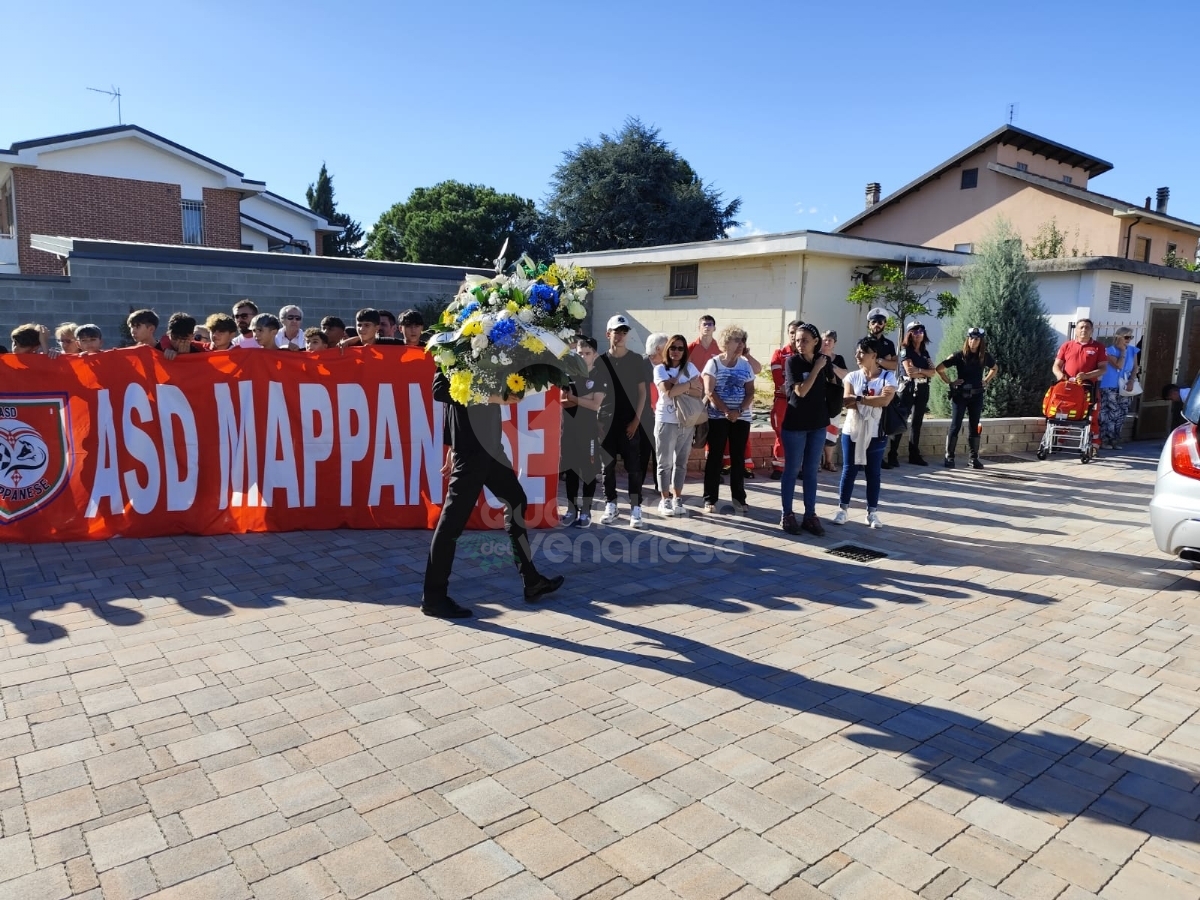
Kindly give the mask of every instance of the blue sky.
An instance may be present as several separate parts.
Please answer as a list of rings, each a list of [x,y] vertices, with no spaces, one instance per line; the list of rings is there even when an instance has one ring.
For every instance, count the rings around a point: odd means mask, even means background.
[[[955,3],[663,2],[657,0],[560,3],[520,0],[495,5],[461,0],[346,3],[113,0],[103,3],[62,0],[54,5],[18,4],[5,12],[7,86],[0,94],[0,144],[116,124],[116,106],[86,87],[120,86],[125,119],[234,167],[299,203],[324,160],[332,171],[339,206],[369,228],[383,210],[416,188],[454,177],[542,201],[564,150],[618,129],[629,115],[656,126],[707,182],[742,202],[743,233],[832,228],[861,209],[865,182],[878,180],[887,194],[1004,123],[1009,102],[1019,103],[1016,125],[1110,161],[1116,169],[1092,182],[1093,189],[1136,202],[1168,184],[1173,215],[1200,221],[1200,186],[1194,177],[1194,39],[1184,17],[1101,0],[1088,4],[1009,2],[1002,6]]]

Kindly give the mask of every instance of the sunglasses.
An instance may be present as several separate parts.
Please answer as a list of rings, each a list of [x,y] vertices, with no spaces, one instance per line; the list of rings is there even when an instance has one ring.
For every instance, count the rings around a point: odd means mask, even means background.
[[[668,352],[684,352],[687,348],[684,346],[675,345],[668,348]]]
[[[289,315],[284,318],[289,321],[302,321],[302,316],[294,315]]]
[[[925,328],[920,327],[910,329],[910,332],[915,333],[925,333]]]
[[[707,328],[711,328],[715,327],[715,322],[702,322],[701,327]]]

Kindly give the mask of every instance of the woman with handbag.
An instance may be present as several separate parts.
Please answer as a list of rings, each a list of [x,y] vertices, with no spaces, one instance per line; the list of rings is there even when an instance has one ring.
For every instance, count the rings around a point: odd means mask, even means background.
[[[1116,330],[1112,345],[1107,348],[1108,364],[1099,382],[1100,400],[1100,434],[1102,446],[1115,450],[1121,450],[1120,439],[1125,420],[1128,415],[1136,382],[1138,348],[1132,343],[1133,329],[1123,325]]]
[[[838,525],[845,524],[856,478],[861,467],[866,469],[867,511],[866,524],[875,529],[883,528],[877,512],[881,487],[881,470],[888,439],[883,427],[883,414],[896,395],[895,373],[881,367],[879,362],[881,347],[873,338],[863,338],[858,343],[855,356],[858,367],[844,378],[843,401],[847,411],[841,439],[843,465],[839,490],[839,508],[832,521]]]
[[[932,354],[923,324],[914,320],[907,325],[904,341],[900,349],[898,375],[900,379],[899,402],[911,410],[911,420],[908,453],[909,464],[921,466],[928,465],[919,450],[920,436],[924,417],[928,408],[930,390],[929,380],[936,372],[931,358]],[[892,436],[888,457],[882,467],[887,468],[897,467],[900,463],[898,453],[903,434]]]
[[[936,374],[949,386],[952,414],[951,426],[946,440],[944,463],[946,468],[954,468],[957,441],[965,412],[969,420],[969,432],[970,464],[975,470],[984,468],[979,458],[980,443],[980,425],[985,387],[997,374],[998,368],[994,359],[987,349],[986,333],[982,328],[972,327],[968,331],[963,348],[944,360],[935,367]],[[946,374],[946,367],[955,367],[957,378],[952,383]]]
[[[816,513],[818,474],[825,443],[825,430],[830,421],[827,405],[828,390],[835,380],[831,360],[818,351],[822,340],[820,331],[811,323],[802,323],[795,329],[794,351],[784,359],[784,390],[787,402],[780,429],[780,437],[784,452],[784,463],[781,484],[781,527],[786,533],[794,535],[804,531],[819,537],[824,535],[824,529]],[[804,517],[798,524],[793,510],[794,488],[799,473],[803,484]]]
[[[703,386],[699,371],[688,360],[688,344],[685,337],[676,333],[666,341],[664,361],[655,366],[653,378],[657,391],[654,432],[657,458],[657,479],[662,494],[657,512],[664,516],[683,516],[687,515],[683,494],[688,460],[692,446],[692,433],[696,423],[708,417],[702,400]]]

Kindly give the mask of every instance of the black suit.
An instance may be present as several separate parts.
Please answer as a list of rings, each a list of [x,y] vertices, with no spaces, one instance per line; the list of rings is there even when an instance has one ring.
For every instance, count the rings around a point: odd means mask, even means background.
[[[533,563],[525,525],[527,497],[501,444],[501,410],[498,404],[477,404],[466,407],[451,400],[448,379],[439,371],[433,382],[433,397],[445,405],[446,439],[453,451],[453,463],[446,497],[431,543],[424,581],[423,602],[426,607],[445,602],[458,538],[463,532],[483,488],[487,487],[505,505],[505,528],[511,543],[517,568],[527,586],[538,579],[539,575]]]

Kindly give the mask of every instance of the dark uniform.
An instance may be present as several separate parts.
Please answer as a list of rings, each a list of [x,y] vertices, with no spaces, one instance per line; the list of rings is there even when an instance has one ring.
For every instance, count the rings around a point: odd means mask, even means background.
[[[509,537],[518,571],[525,585],[526,600],[532,600],[561,586],[561,578],[547,579],[540,575],[533,563],[525,525],[527,497],[501,444],[502,424],[500,405],[490,403],[465,406],[451,400],[449,379],[439,371],[433,381],[433,398],[445,404],[445,436],[453,452],[453,463],[446,498],[431,542],[424,581],[422,608],[427,614],[448,617],[470,616],[470,611],[458,606],[448,597],[448,585],[458,540],[465,528],[483,488],[487,487],[504,505],[505,529]]]

